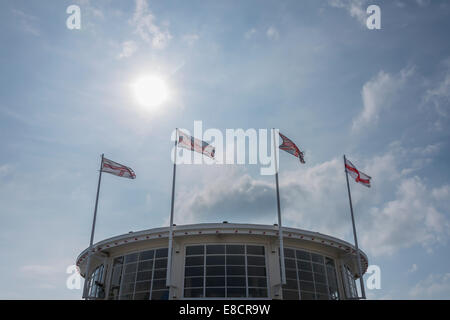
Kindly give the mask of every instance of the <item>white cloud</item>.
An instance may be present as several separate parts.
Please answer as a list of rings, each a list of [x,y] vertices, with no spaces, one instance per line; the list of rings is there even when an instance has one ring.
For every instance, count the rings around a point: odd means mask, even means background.
[[[119,59],[131,57],[137,50],[138,48],[137,44],[133,41],[126,41],[122,43],[122,49],[121,53],[118,56]]]
[[[413,264],[408,271],[409,274],[414,273],[418,270],[418,268],[417,264]]]
[[[450,273],[446,273],[444,274],[431,274],[425,279],[421,281],[410,290],[409,294],[411,298],[416,299],[448,299],[450,296]]]
[[[352,127],[353,131],[358,131],[374,123],[376,123],[383,109],[392,107],[392,100],[401,88],[402,89],[414,73],[414,68],[405,68],[397,74],[391,74],[381,71],[364,85],[362,91],[363,109],[359,115],[354,119]]]
[[[430,4],[430,0],[416,0],[416,2],[419,6],[424,7],[428,6]]]
[[[200,38],[200,36],[196,34],[185,34],[182,39],[186,43],[190,46],[193,46]]]
[[[20,10],[14,9],[12,9],[12,13],[16,18],[18,22],[18,24],[24,32],[31,34],[35,36],[40,36],[40,31],[36,25],[38,21],[38,18],[32,15],[26,13]]]
[[[29,276],[50,276],[59,271],[62,271],[53,265],[25,265],[20,268],[20,271],[25,274]]]
[[[0,177],[4,177],[11,173],[12,169],[12,167],[10,165],[6,164],[4,165],[0,165]]]
[[[253,37],[257,32],[258,31],[254,28],[251,28],[251,29],[246,32],[245,31],[244,37],[247,39],[249,39]]]
[[[366,26],[366,22],[367,18],[366,9],[364,6],[367,2],[366,0],[329,0],[329,5],[336,8],[341,8],[346,10],[350,15],[352,17],[356,19],[364,26]]]
[[[155,17],[149,9],[148,4],[146,0],[136,0],[136,9],[132,20],[132,24],[136,27],[136,33],[145,41],[152,44],[153,48],[162,49],[167,46],[168,42],[173,38],[168,30],[163,30],[162,28],[155,24]]]
[[[432,196],[437,200],[449,200],[450,198],[450,187],[449,185],[445,185],[439,188],[436,188],[432,190]]]
[[[266,33],[267,37],[271,40],[275,40],[279,39],[279,33],[277,29],[275,27],[271,26],[272,27],[269,27]]]
[[[437,206],[439,205],[430,195],[430,190],[419,177],[413,177],[404,179],[400,181],[396,192],[396,198],[386,203],[382,206],[372,207],[370,210],[370,216],[365,225],[365,231],[361,237],[363,245],[367,248],[375,255],[391,255],[401,248],[407,248],[415,245],[419,245],[431,250],[431,246],[438,243],[445,244],[450,236],[450,224],[448,218],[445,213],[438,211]]]
[[[445,244],[450,236],[450,225],[448,216],[446,200],[441,200],[450,189],[448,185],[431,189],[421,178],[410,176],[410,172],[417,170],[414,158],[422,159],[427,156],[403,147],[397,142],[385,153],[368,160],[351,158],[360,170],[372,176],[373,186],[370,190],[351,182],[352,194],[359,234],[363,250],[373,256],[390,255],[405,247],[420,246],[429,249],[436,244]],[[280,187],[281,203],[284,225],[316,231],[352,241],[351,224],[344,172],[341,158],[337,158],[308,167],[304,166],[288,172],[281,170],[280,177]],[[192,223],[207,220],[213,222],[227,220],[231,222],[276,223],[276,209],[275,184],[272,178],[253,178],[243,170],[229,169],[213,171],[203,175],[200,187],[181,188],[177,196],[177,223]],[[191,179],[196,179],[195,173]]]
[[[435,129],[441,130],[445,127],[444,122],[450,118],[450,59],[447,59],[444,63],[444,68],[445,72],[442,80],[437,82],[433,87],[426,92],[424,99],[425,103],[433,106],[438,117],[434,124]]]

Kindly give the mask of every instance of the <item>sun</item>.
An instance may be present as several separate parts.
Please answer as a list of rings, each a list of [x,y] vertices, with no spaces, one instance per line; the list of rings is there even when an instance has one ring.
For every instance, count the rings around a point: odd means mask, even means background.
[[[132,85],[132,89],[136,99],[139,104],[144,107],[154,109],[162,105],[169,97],[169,90],[167,85],[165,81],[161,78],[157,76],[151,75],[147,75],[139,78]]]

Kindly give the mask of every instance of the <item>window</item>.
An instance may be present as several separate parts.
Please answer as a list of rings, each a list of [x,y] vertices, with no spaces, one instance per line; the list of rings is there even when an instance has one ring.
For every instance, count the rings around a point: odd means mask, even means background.
[[[105,296],[104,287],[103,275],[104,271],[104,265],[100,265],[94,270],[89,279],[88,288],[88,295],[89,299],[104,299]]]
[[[358,296],[358,294],[356,286],[355,278],[352,273],[349,267],[345,265],[343,269],[344,276],[345,288],[346,297],[350,299],[359,297]]]
[[[286,285],[283,286],[283,299],[288,300],[320,300],[339,299],[336,274],[335,265],[334,260],[315,253],[287,248],[284,249],[286,274]]]
[[[222,244],[214,245],[195,245],[186,247],[185,261],[184,298],[268,298],[265,250],[264,246],[252,245],[230,244]]]
[[[168,300],[169,291],[166,286],[167,260],[168,248],[159,248],[130,254],[115,258],[113,264],[111,283],[109,295],[110,299],[131,300]]]

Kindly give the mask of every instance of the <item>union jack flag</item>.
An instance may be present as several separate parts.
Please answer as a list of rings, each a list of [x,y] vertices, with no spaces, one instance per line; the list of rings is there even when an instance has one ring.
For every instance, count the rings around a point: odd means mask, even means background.
[[[305,164],[304,155],[305,154],[301,151],[299,149],[295,144],[295,143],[285,136],[283,134],[279,133],[280,137],[282,138],[283,142],[279,147],[280,149],[285,151],[295,156],[296,157],[298,157],[301,163]]]
[[[354,178],[356,182],[361,184],[369,188],[370,188],[370,183],[371,177],[360,171],[352,164],[349,160],[345,159],[345,168],[352,178]]]
[[[126,166],[120,164],[108,159],[104,158],[103,159],[102,166],[102,170],[100,171],[112,174],[117,176],[131,179],[135,179],[136,177],[134,171],[130,168]]]
[[[200,153],[214,159],[215,155],[215,148],[211,145],[201,140],[195,138],[186,134],[181,131],[178,131],[179,135],[178,141],[178,145],[183,148]]]

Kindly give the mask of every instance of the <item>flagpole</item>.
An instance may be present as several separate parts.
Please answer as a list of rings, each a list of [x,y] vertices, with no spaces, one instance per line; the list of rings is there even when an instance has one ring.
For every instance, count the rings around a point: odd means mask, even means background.
[[[91,256],[93,245],[94,236],[96,221],[97,212],[99,196],[101,181],[103,164],[104,154],[102,154],[101,157],[101,163],[100,167],[98,183],[96,199],[94,213],[92,228],[91,232],[90,243],[89,247],[87,264],[85,274],[85,278],[83,292],[83,298],[87,300],[88,298],[88,293],[87,291],[88,287],[87,285],[89,281],[89,275],[91,260]]]
[[[278,219],[279,237],[280,249],[281,271],[281,284],[284,285],[286,284],[285,261],[284,256],[284,251],[283,232],[282,227],[281,210],[280,203],[279,186],[278,169],[277,148],[275,132],[275,130],[273,127],[274,156],[275,160],[275,168],[276,174],[275,172],[276,188],[277,201]]]
[[[168,258],[168,262],[166,282],[166,286],[169,287],[169,292],[172,285],[171,273],[172,269],[172,259],[173,235],[173,227],[174,205],[175,192],[176,172],[177,153],[178,137],[178,128],[176,128],[175,151],[174,159],[173,174],[172,190],[171,203],[170,226],[169,224],[169,235]]]
[[[355,223],[353,210],[352,201],[350,189],[348,176],[348,172],[346,168],[346,157],[344,154],[344,167],[346,175],[346,177],[348,192],[350,208],[352,221],[353,231],[355,244],[357,260],[358,270],[359,274],[361,291],[362,299],[366,299],[364,284],[362,271],[360,257],[360,253],[359,251],[357,237]]]

